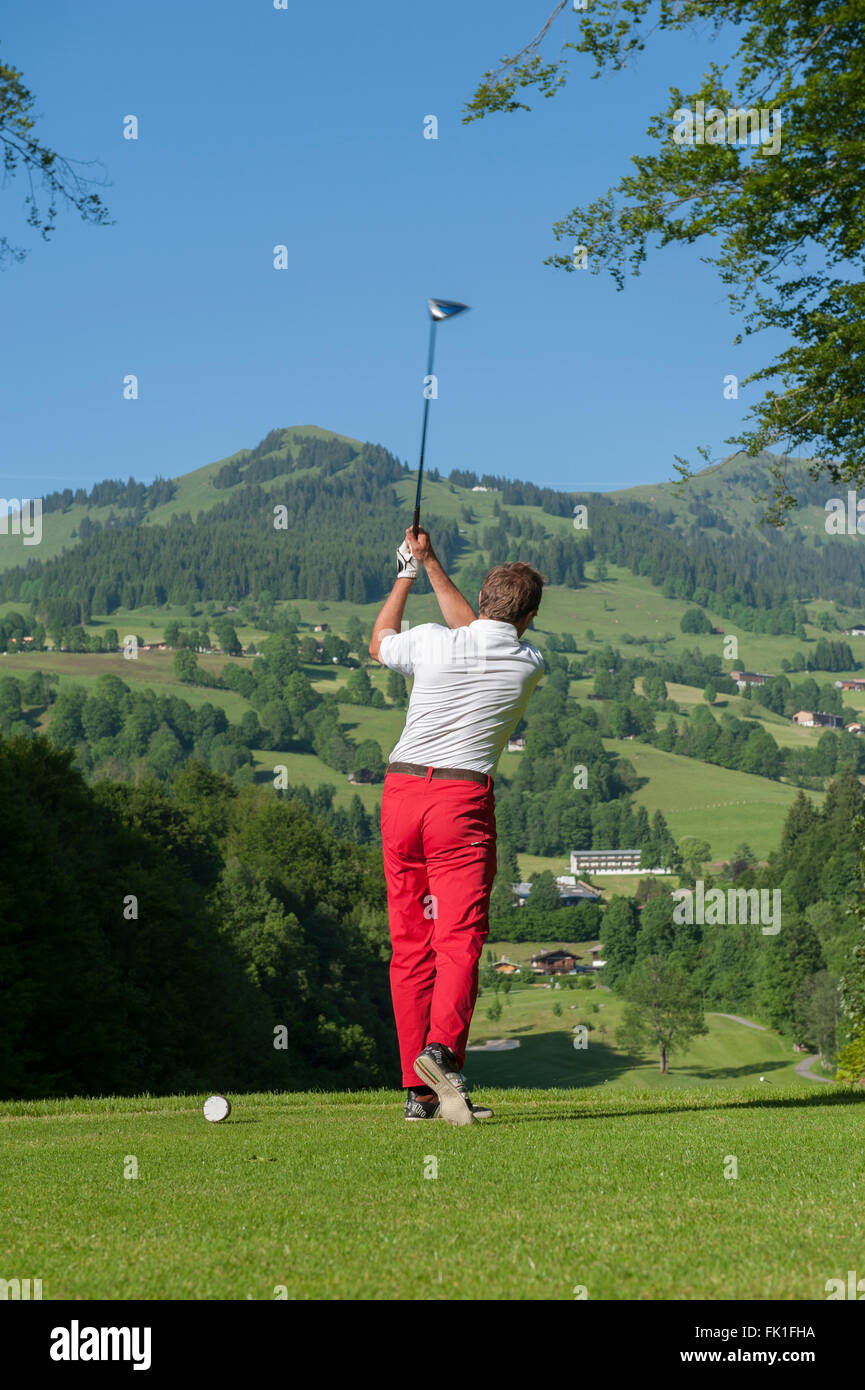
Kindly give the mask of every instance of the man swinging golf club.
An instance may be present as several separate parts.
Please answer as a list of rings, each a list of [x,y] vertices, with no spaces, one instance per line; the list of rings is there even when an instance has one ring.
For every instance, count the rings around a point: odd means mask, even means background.
[[[415,678],[402,736],[390,756],[382,799],[381,826],[392,947],[390,978],[401,1060],[406,1120],[437,1117],[460,1126],[493,1114],[488,1108],[472,1105],[462,1073],[469,1030],[478,988],[478,963],[488,931],[489,898],[497,866],[493,776],[500,755],[545,667],[541,652],[521,638],[539,608],[544,578],[528,564],[518,562],[493,566],[482,583],[478,615],[445,573],[416,518],[398,552],[398,577],[374,625],[369,651],[381,665]],[[446,626],[428,622],[401,632],[404,609],[420,563],[426,569]]]

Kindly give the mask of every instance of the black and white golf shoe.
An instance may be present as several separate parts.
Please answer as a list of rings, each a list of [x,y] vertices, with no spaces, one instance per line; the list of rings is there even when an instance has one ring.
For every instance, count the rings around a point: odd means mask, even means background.
[[[420,1053],[414,1064],[416,1072],[425,1079],[438,1096],[440,1117],[448,1123],[458,1126],[470,1125],[474,1119],[486,1119],[493,1115],[489,1108],[472,1105],[465,1080],[452,1053],[441,1044],[430,1044]]]
[[[413,1090],[409,1090],[406,1095],[404,1117],[408,1121],[434,1119],[440,1116],[440,1103],[438,1097],[434,1095],[431,1101],[419,1098],[426,1093]],[[491,1108],[471,1103],[471,1108],[474,1118],[480,1120],[491,1118],[494,1114]]]
[[[425,1093],[410,1089],[406,1094],[404,1116],[407,1121],[434,1119],[439,1115],[439,1102],[438,1097],[434,1096],[429,1100],[418,1098]]]

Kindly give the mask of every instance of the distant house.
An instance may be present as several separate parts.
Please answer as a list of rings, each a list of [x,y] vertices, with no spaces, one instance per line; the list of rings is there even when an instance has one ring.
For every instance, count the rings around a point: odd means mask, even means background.
[[[499,491],[499,489],[481,485],[474,485],[471,490],[474,492],[494,493]]]
[[[507,751],[512,753],[524,751],[526,745],[526,741],[524,737],[510,738],[507,743]]]
[[[846,631],[848,636],[855,637],[861,637],[865,636],[865,626],[855,626]]]
[[[840,728],[844,725],[842,718],[834,714],[816,711],[801,710],[792,716],[792,721],[803,727],[819,727]]]
[[[577,874],[581,871],[592,875],[615,874],[629,875],[636,874],[665,874],[670,872],[669,867],[644,868],[640,866],[641,851],[637,849],[631,850],[602,850],[570,851],[570,866],[572,873]]]
[[[316,632],[324,632],[328,630],[329,625],[326,623],[320,623],[315,625],[314,630]]]
[[[573,876],[559,876],[556,880],[563,906],[571,905],[580,901],[598,901],[602,895],[597,889]],[[512,883],[513,890],[517,905],[524,906],[530,895],[532,884],[528,882]]]
[[[579,958],[571,952],[563,948],[544,950],[533,955],[531,959],[531,966],[535,972],[547,975],[575,973],[579,965]]]
[[[861,679],[851,679],[849,680],[837,680],[833,683],[835,687],[844,690],[860,691],[865,690],[865,680]]]
[[[762,686],[774,677],[768,674],[734,670],[730,672],[730,678],[735,681],[740,691],[746,688]]]
[[[856,722],[846,725],[846,731],[860,736],[865,730],[865,725]]]
[[[504,956],[498,961],[493,964],[494,971],[498,974],[508,976],[515,974],[519,971],[519,966]]]
[[[600,900],[602,896],[601,892],[574,875],[558,875],[556,880],[563,903],[567,904],[583,900],[594,901]]]

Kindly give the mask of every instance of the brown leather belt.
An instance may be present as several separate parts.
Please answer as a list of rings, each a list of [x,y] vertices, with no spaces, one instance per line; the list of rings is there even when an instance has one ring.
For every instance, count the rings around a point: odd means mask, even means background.
[[[492,784],[492,778],[485,774],[475,770],[467,770],[436,767],[431,770],[428,766],[410,763],[397,762],[388,764],[386,772],[419,776],[426,778],[430,776],[437,779],[462,780],[474,782],[483,785]]]

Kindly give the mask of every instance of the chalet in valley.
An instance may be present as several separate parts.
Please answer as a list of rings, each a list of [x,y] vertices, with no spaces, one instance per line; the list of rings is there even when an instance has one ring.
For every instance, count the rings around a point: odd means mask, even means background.
[[[818,727],[839,728],[843,727],[843,720],[840,716],[830,713],[815,711],[800,710],[792,716],[792,721],[803,727]]]
[[[578,956],[564,948],[539,951],[531,957],[531,968],[537,973],[548,975],[582,973],[588,971],[592,968],[582,965]]]
[[[771,675],[737,670],[730,671],[730,678],[735,681],[739,690],[741,691],[747,688],[761,686],[773,678]]]

